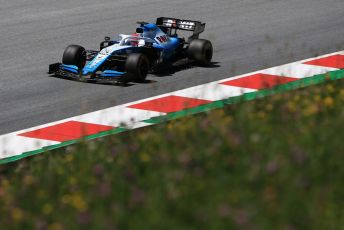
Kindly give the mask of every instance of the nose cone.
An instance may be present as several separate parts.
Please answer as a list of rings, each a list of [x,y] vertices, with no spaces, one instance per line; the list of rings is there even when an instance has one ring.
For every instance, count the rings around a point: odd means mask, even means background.
[[[84,68],[82,71],[82,75],[87,75],[92,73],[90,72],[88,72],[90,71]]]
[[[85,67],[84,67],[82,72],[84,76],[85,75],[95,73],[100,66],[105,62],[108,56],[108,55],[103,54],[99,53],[91,62],[87,63]]]

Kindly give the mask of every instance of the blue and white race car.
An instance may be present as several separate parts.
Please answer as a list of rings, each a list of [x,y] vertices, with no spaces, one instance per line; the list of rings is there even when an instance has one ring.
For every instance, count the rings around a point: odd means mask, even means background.
[[[141,82],[145,80],[148,73],[156,71],[165,63],[174,63],[179,60],[187,58],[201,66],[206,66],[211,62],[213,54],[213,48],[210,41],[203,39],[199,39],[199,35],[205,30],[205,24],[198,21],[183,20],[173,18],[159,17],[155,23],[138,22],[139,26],[136,30],[136,34],[128,35],[121,34],[119,40],[113,40],[109,37],[105,37],[104,41],[100,45],[100,51],[86,50],[81,46],[77,45],[71,45],[66,48],[63,54],[62,63],[50,64],[48,73],[57,76],[89,81],[104,81],[121,82],[126,83],[132,81]],[[186,39],[177,34],[178,30],[191,31],[192,35]]]

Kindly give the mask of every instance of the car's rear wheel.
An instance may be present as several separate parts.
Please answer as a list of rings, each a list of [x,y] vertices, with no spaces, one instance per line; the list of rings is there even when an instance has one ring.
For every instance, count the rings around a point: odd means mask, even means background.
[[[127,73],[128,76],[134,81],[142,82],[146,79],[149,69],[149,61],[146,55],[139,53],[133,53],[128,55],[125,65],[125,69]]]
[[[196,61],[196,63],[202,66],[204,66],[209,65],[212,59],[213,55],[213,48],[212,44],[209,40],[201,39],[194,39],[196,40],[192,40],[187,50],[187,54],[189,59]]]
[[[74,65],[78,67],[80,71],[85,65],[86,63],[86,53],[85,49],[81,46],[77,45],[69,45],[65,50],[63,54],[62,63],[68,65]]]

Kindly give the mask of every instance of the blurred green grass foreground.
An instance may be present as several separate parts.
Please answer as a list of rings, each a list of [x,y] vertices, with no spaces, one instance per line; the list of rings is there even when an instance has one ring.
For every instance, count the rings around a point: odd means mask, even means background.
[[[344,80],[338,80],[253,101],[228,106],[224,108],[158,125],[116,135],[99,140],[80,144],[9,164],[0,166],[0,229],[289,229],[344,229]]]

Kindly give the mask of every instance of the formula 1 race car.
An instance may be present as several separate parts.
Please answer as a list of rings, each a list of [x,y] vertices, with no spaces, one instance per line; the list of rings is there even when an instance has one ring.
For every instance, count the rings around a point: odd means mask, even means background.
[[[145,80],[148,72],[157,70],[165,63],[174,63],[179,60],[187,58],[200,66],[205,66],[210,63],[213,55],[213,48],[210,41],[203,39],[199,39],[199,35],[205,30],[205,24],[198,21],[183,20],[179,19],[160,17],[154,23],[138,22],[139,26],[136,30],[136,34],[128,35],[121,34],[119,40],[113,40],[109,37],[105,37],[104,41],[100,43],[100,51],[86,50],[81,46],[77,45],[71,45],[66,48],[63,54],[62,63],[50,64],[48,73],[56,76],[63,77],[72,78],[85,81],[109,81],[126,83],[132,81],[141,82]],[[178,30],[189,31],[193,34],[186,39],[177,34]]]

